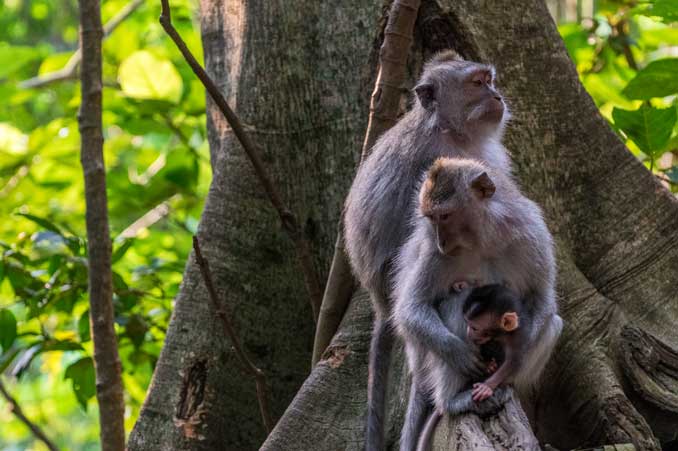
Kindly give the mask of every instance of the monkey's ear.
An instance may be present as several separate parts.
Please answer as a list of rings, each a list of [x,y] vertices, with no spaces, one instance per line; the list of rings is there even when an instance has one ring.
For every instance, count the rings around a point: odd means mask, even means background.
[[[474,179],[471,184],[471,188],[475,190],[482,198],[488,198],[492,197],[496,190],[496,187],[494,183],[486,172],[484,172]]]
[[[500,325],[501,329],[507,332],[511,332],[518,328],[519,324],[518,316],[516,312],[507,312],[502,315],[500,321]]]
[[[425,109],[430,110],[433,105],[435,101],[435,95],[434,88],[433,84],[429,83],[421,83],[414,88],[416,94],[421,104]]]

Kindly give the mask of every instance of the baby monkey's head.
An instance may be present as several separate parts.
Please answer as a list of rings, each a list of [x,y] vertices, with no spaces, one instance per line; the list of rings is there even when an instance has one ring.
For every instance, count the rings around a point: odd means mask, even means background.
[[[519,327],[520,301],[516,295],[506,287],[498,284],[492,284],[479,287],[474,289],[464,303],[463,310],[464,317],[467,323],[467,333],[468,339],[477,345],[482,345],[493,339],[516,331]]]

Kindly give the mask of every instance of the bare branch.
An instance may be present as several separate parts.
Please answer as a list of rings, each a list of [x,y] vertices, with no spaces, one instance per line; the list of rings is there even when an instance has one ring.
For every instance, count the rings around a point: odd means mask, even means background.
[[[225,306],[220,305],[208,263],[204,258],[202,254],[198,239],[195,235],[193,238],[193,246],[195,253],[195,257],[204,280],[210,302],[222,325],[225,334],[229,339],[238,358],[246,372],[250,374],[255,380],[258,401],[263,423],[267,433],[271,432],[274,426],[269,407],[268,401],[266,376],[249,358],[245,352],[236,333],[232,324]]]
[[[216,85],[192,54],[172,24],[168,0],[161,0],[162,8],[160,23],[174,42],[193,71],[202,83],[229,124],[251,162],[256,173],[270,201],[277,212],[283,227],[295,244],[296,252],[301,265],[313,312],[314,320],[317,321],[322,300],[322,292],[320,283],[313,264],[309,244],[294,214],[285,206],[279,193],[266,169],[263,164],[259,147],[251,140],[239,118],[230,107]]]
[[[402,86],[406,76],[406,66],[414,28],[421,0],[395,0],[391,7],[384,33],[384,39],[380,51],[379,69],[371,99],[369,120],[362,151],[361,162],[367,157],[378,137],[395,124],[398,116]],[[342,228],[340,223],[335,247],[335,251],[322,302],[315,335],[312,360],[313,366],[318,362],[337,330],[350,301],[356,282],[351,271],[343,244]]]
[[[124,451],[125,447],[123,387],[121,377],[121,368],[114,325],[114,313],[112,297],[111,244],[108,220],[105,165],[103,155],[102,111],[102,54],[101,49],[103,33],[101,21],[99,0],[79,0],[80,14],[80,40],[82,52],[81,91],[81,103],[78,118],[81,137],[81,164],[83,168],[85,186],[86,220],[88,247],[88,290],[90,305],[90,328],[94,346],[94,363],[96,375],[96,392],[100,415],[100,437],[103,451]]]
[[[9,404],[12,412],[16,417],[30,429],[34,436],[45,444],[50,451],[58,451],[57,446],[50,440],[39,426],[26,417],[16,399],[12,397],[0,379],[0,393]]]
[[[62,69],[35,77],[26,80],[19,83],[19,87],[25,89],[36,88],[48,85],[59,81],[72,80],[77,77],[77,70],[82,58],[81,48],[79,48],[74,53]],[[112,18],[103,27],[104,38],[109,36],[115,28],[131,15],[146,0],[133,0],[123,8]]]
[[[396,123],[400,106],[400,99],[406,75],[406,65],[417,15],[421,0],[394,0],[390,10],[388,20],[384,33],[384,40],[380,50],[379,70],[371,98],[369,121],[362,152],[363,160],[368,155],[377,138]]]

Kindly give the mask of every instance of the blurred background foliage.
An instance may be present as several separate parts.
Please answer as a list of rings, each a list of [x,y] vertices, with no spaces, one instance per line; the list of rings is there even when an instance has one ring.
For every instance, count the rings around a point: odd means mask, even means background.
[[[88,315],[86,245],[83,178],[79,160],[78,108],[81,88],[75,76],[45,84],[45,77],[63,68],[78,46],[78,0],[5,0],[0,5],[0,216],[0,378],[25,411],[63,450],[99,450],[97,414]],[[130,5],[137,7],[103,42],[105,154],[112,239],[116,321],[126,394],[126,425],[129,431],[135,421],[162,344],[185,263],[211,177],[205,127],[205,93],[159,25],[160,2],[106,0],[101,3],[104,24]],[[45,449],[13,415],[4,399],[0,399],[0,450]],[[196,0],[172,0],[174,23],[196,56],[202,57]]]
[[[0,215],[0,379],[20,402],[24,410],[64,450],[99,450],[97,416],[88,318],[86,250],[83,183],[80,165],[77,117],[79,85],[73,73],[62,74],[78,45],[77,0],[2,0],[0,8]],[[160,2],[104,0],[102,4],[103,21],[110,21],[126,8],[134,10],[104,40],[104,125],[110,219],[114,248],[113,260],[116,319],[126,395],[126,427],[132,429],[158,357],[202,205],[211,177],[205,127],[205,93],[157,22]],[[678,26],[678,0],[658,0],[654,2],[548,0],[549,5],[584,84],[605,117],[631,149],[673,191],[678,183]],[[12,414],[8,404],[0,399],[0,450],[41,450],[45,449]],[[197,0],[172,0],[174,23],[195,55],[201,56]]]

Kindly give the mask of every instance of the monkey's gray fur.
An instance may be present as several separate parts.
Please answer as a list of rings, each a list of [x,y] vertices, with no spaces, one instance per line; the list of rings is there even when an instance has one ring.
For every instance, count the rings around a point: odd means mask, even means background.
[[[500,282],[513,290],[524,303],[519,325],[526,333],[525,353],[522,357],[520,367],[511,382],[519,392],[534,384],[540,376],[561,331],[563,322],[558,315],[555,291],[556,269],[552,238],[544,222],[540,208],[522,194],[511,177],[477,161],[466,159],[441,159],[434,164],[422,186],[419,204],[430,208],[432,198],[438,211],[452,211],[468,226],[471,246],[464,246],[463,251],[452,256],[441,253],[437,233],[431,221],[417,210],[414,220],[414,230],[400,252],[395,266],[393,323],[404,340],[412,381],[410,400],[401,438],[400,450],[414,450],[432,401],[436,409],[454,414],[466,411],[493,410],[508,398],[507,392],[498,390],[493,397],[476,404],[472,401],[470,391],[461,392],[469,385],[470,361],[458,359],[468,351],[462,305],[471,288],[456,294],[450,287],[458,280],[473,280],[480,285]],[[487,198],[478,195],[471,186],[474,180],[489,176],[497,190]]]
[[[393,331],[389,324],[390,310],[390,277],[393,260],[413,227],[409,220],[421,174],[440,156],[465,157],[483,160],[490,166],[506,173],[510,172],[509,157],[501,142],[505,122],[508,117],[503,100],[493,87],[494,69],[490,66],[460,60],[450,52],[443,52],[427,63],[415,89],[416,97],[413,108],[392,128],[382,135],[358,170],[346,201],[344,216],[345,246],[355,275],[370,294],[375,313],[369,362],[367,427],[366,428],[366,450],[379,451],[384,449],[384,419],[387,376],[393,339]],[[481,72],[490,73],[489,82],[482,85],[469,86],[469,77]],[[470,364],[471,353],[457,356],[457,362],[464,368],[475,366]]]

